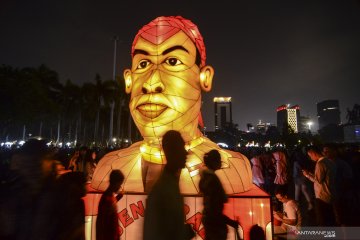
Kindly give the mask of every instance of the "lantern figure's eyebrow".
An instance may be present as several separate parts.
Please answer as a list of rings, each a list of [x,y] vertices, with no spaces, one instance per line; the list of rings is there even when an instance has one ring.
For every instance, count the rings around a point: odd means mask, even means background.
[[[162,52],[162,55],[165,55],[169,53],[170,52],[177,50],[182,50],[188,53],[189,51],[185,48],[183,46],[177,45],[178,46],[174,46],[167,49]]]
[[[147,51],[140,49],[135,49],[133,53],[133,57],[134,56],[137,54],[150,55]]]
[[[182,50],[188,53],[189,51],[185,48],[183,46],[177,45],[178,46],[174,46],[167,49],[162,52],[162,55],[165,55],[173,51],[178,50]],[[134,56],[137,54],[148,55],[146,56],[150,55],[150,53],[144,50],[140,49],[135,49],[133,53],[133,57]]]

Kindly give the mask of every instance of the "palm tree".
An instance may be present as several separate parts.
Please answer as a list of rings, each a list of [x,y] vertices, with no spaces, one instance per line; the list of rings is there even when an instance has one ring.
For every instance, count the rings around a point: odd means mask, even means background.
[[[53,98],[53,94],[60,85],[57,73],[43,65],[37,68],[24,68],[15,72],[14,74],[13,93],[14,95],[12,108],[15,112],[14,122],[18,122],[18,128],[26,125],[30,131],[35,131],[34,127],[39,125],[42,129],[43,123],[52,122],[52,117],[57,110],[57,105],[55,99]]]
[[[66,125],[68,127],[68,131],[67,138],[69,141],[72,139],[71,132],[72,126],[75,121],[75,132],[77,132],[77,125],[79,113],[81,113],[82,98],[81,94],[81,90],[79,86],[73,83],[68,79],[64,86],[60,87],[56,93],[56,98],[59,105],[58,120],[58,130],[57,143],[65,138],[63,138],[64,131],[60,130],[65,128]],[[63,132],[63,134],[60,133]]]
[[[85,83],[83,86],[83,91],[86,92],[85,97],[86,108],[88,113],[94,111],[90,109],[94,109],[96,113],[95,116],[94,132],[94,136],[93,140],[96,144],[99,139],[99,129],[101,122],[100,123],[101,116],[100,116],[103,109],[112,109],[112,103],[114,99],[116,88],[116,83],[112,80],[102,81],[100,75],[96,74],[95,80],[95,84],[91,83]],[[110,115],[114,115],[113,114],[110,110]],[[112,128],[112,126],[109,127]]]
[[[110,115],[109,136],[109,141],[111,141],[113,134],[113,120],[115,113],[115,108],[117,109],[116,113],[117,117],[117,124],[116,129],[117,131],[115,135],[119,138],[120,138],[121,134],[121,119],[123,111],[123,108],[127,101],[125,100],[127,100],[125,92],[125,86],[124,81],[117,77],[118,78],[114,81],[109,81],[109,92],[110,110]]]

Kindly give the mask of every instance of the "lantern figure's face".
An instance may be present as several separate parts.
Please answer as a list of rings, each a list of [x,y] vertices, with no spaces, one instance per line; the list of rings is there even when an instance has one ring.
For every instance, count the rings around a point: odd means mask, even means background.
[[[196,46],[184,32],[180,31],[160,44],[153,44],[140,37],[136,43],[132,63],[132,69],[125,70],[124,74],[126,85],[126,92],[131,93],[130,106],[130,111],[135,122],[143,137],[162,137],[167,131],[172,129],[180,131],[189,127],[197,127],[201,103],[200,71],[199,66],[195,64],[196,54]]]

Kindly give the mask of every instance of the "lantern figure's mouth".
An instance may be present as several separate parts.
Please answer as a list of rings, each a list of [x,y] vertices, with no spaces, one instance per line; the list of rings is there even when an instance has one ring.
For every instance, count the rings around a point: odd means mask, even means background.
[[[164,105],[151,103],[146,103],[148,104],[142,104],[137,107],[137,110],[144,116],[148,118],[153,119],[157,117],[163,113],[168,107]]]

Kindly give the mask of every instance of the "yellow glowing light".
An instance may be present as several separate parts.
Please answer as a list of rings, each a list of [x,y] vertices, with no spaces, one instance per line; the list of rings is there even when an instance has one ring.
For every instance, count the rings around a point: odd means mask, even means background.
[[[205,81],[206,80],[206,76],[204,72],[201,72],[200,75],[200,79],[201,81]]]
[[[160,95],[154,95],[153,98],[153,99],[154,102],[158,102],[162,99],[158,96]]]
[[[262,209],[264,206],[264,204],[262,203],[260,205]]]
[[[92,217],[88,216],[86,216],[85,219],[85,238],[87,239],[91,239],[91,234],[92,230],[91,232],[92,228],[91,230],[92,222]]]
[[[173,104],[175,108],[179,108],[179,104],[177,100],[175,99],[174,98]]]
[[[154,156],[158,158],[162,157],[161,156],[161,155],[160,151],[158,151],[154,153]]]
[[[200,163],[202,163],[198,158],[194,157],[189,157],[186,162],[187,169],[188,167],[189,169],[189,170],[195,166],[196,166]]]
[[[190,171],[190,176],[193,177],[199,174],[200,172],[198,168],[197,170],[195,170],[191,172]]]
[[[249,211],[249,215],[252,216],[253,214],[253,212],[251,211]]]
[[[189,143],[185,145],[185,149],[188,151],[193,148],[194,148],[199,145],[203,143],[204,142],[204,138],[202,137],[198,137],[200,138],[196,138]]]
[[[231,97],[215,97],[213,100],[213,102],[222,103],[226,103],[231,102]]]
[[[130,76],[126,78],[126,87],[129,87],[131,84],[131,77]]]
[[[160,164],[164,164],[162,156],[162,153],[160,149],[156,147],[152,147],[144,143],[140,147],[141,157],[146,161],[153,163]]]

